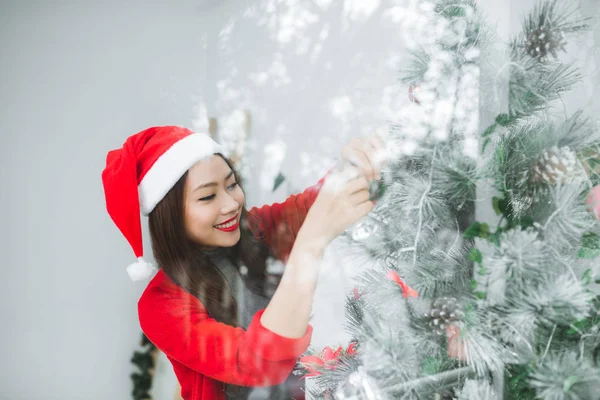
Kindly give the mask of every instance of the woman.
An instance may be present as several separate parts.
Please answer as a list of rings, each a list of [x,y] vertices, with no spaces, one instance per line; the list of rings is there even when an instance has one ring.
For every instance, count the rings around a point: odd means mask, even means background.
[[[148,216],[153,252],[160,269],[148,285],[138,303],[139,320],[144,333],[171,361],[185,400],[246,398],[250,387],[272,386],[282,383],[292,371],[297,359],[308,347],[312,331],[309,319],[321,259],[327,245],[337,236],[371,210],[368,180],[381,177],[374,155],[383,148],[378,138],[355,139],[343,149],[342,158],[355,166],[332,174],[301,194],[292,196],[283,203],[246,210],[244,194],[232,165],[220,152],[220,146],[207,135],[176,126],[151,127],[129,137],[122,148],[110,151],[102,175],[108,213],[131,245],[138,261],[127,268],[133,280],[148,277],[154,269],[143,260],[140,212]],[[270,300],[261,295],[261,285],[268,254],[280,258],[286,265],[280,284]]]

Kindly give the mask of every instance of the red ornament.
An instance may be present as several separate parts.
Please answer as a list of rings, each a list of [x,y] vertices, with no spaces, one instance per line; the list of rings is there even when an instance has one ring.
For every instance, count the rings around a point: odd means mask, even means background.
[[[600,185],[599,185],[592,188],[589,193],[586,200],[585,204],[587,205],[589,210],[593,213],[596,219],[600,220]]]
[[[461,336],[461,331],[459,327],[455,325],[449,325],[446,327],[447,347],[448,356],[465,362],[468,360],[467,349],[466,344],[464,340]]]
[[[342,346],[340,346],[335,350],[328,346],[326,346],[319,355],[309,355],[301,357],[299,361],[300,363],[308,372],[303,378],[322,375],[322,370],[327,369],[334,370],[338,361],[344,350]],[[356,343],[352,341],[345,351],[345,354],[350,356],[358,354],[356,348],[355,350]]]
[[[419,100],[418,99],[418,94],[420,91],[421,90],[419,85],[413,84],[412,83],[409,87],[409,98],[411,102],[418,104],[420,104]]]
[[[403,297],[405,298],[412,297],[417,298],[418,296],[418,292],[413,289],[406,284],[398,275],[395,271],[391,270],[387,272],[387,277],[397,283],[400,287],[403,293]]]

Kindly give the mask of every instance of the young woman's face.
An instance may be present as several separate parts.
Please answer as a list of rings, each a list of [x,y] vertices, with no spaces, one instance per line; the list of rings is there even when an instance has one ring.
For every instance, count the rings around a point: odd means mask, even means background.
[[[237,183],[232,171],[224,160],[219,155],[214,155],[209,158],[198,162],[189,169],[184,190],[184,204],[185,226],[187,235],[194,241],[207,249],[213,249],[217,247],[232,247],[240,240],[239,222],[245,197],[243,192]]]

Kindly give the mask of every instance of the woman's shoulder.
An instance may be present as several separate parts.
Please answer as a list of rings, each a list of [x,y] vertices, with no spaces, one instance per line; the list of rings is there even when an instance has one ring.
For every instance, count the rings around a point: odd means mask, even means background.
[[[193,296],[188,292],[173,282],[165,273],[161,268],[150,281],[140,297],[138,301],[138,311],[141,318],[143,313],[152,313],[161,309],[161,305],[169,307],[175,302],[197,303],[200,308],[204,308],[201,304],[199,299]]]
[[[177,285],[165,274],[163,270],[159,270],[146,287],[138,302],[138,320],[141,328],[147,338],[165,353],[185,351],[186,346],[184,342],[186,337],[184,333],[188,334],[192,323],[200,322],[209,318],[208,312],[198,299]]]
[[[178,332],[185,326],[189,326],[190,321],[201,321],[209,318],[208,312],[199,299],[177,285],[160,269],[150,282],[142,294],[138,302],[138,320],[143,332],[151,341],[157,345],[165,340],[169,341],[168,336],[174,332]]]
[[[159,269],[155,275],[150,281],[142,294],[142,298],[150,297],[157,294],[157,292],[165,291],[169,291],[176,290],[178,287],[165,273],[163,269]]]

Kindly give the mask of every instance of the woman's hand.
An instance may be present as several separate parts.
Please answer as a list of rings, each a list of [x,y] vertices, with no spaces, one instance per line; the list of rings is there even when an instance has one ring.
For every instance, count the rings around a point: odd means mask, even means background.
[[[297,238],[313,242],[318,247],[325,248],[333,239],[372,210],[375,204],[370,200],[369,183],[361,171],[353,166],[333,173],[327,177],[304,221]]]
[[[342,148],[342,163],[349,164],[361,170],[367,180],[381,180],[381,169],[385,162],[385,150],[382,138],[378,134],[373,134],[369,136],[361,138],[352,138],[349,143]]]

